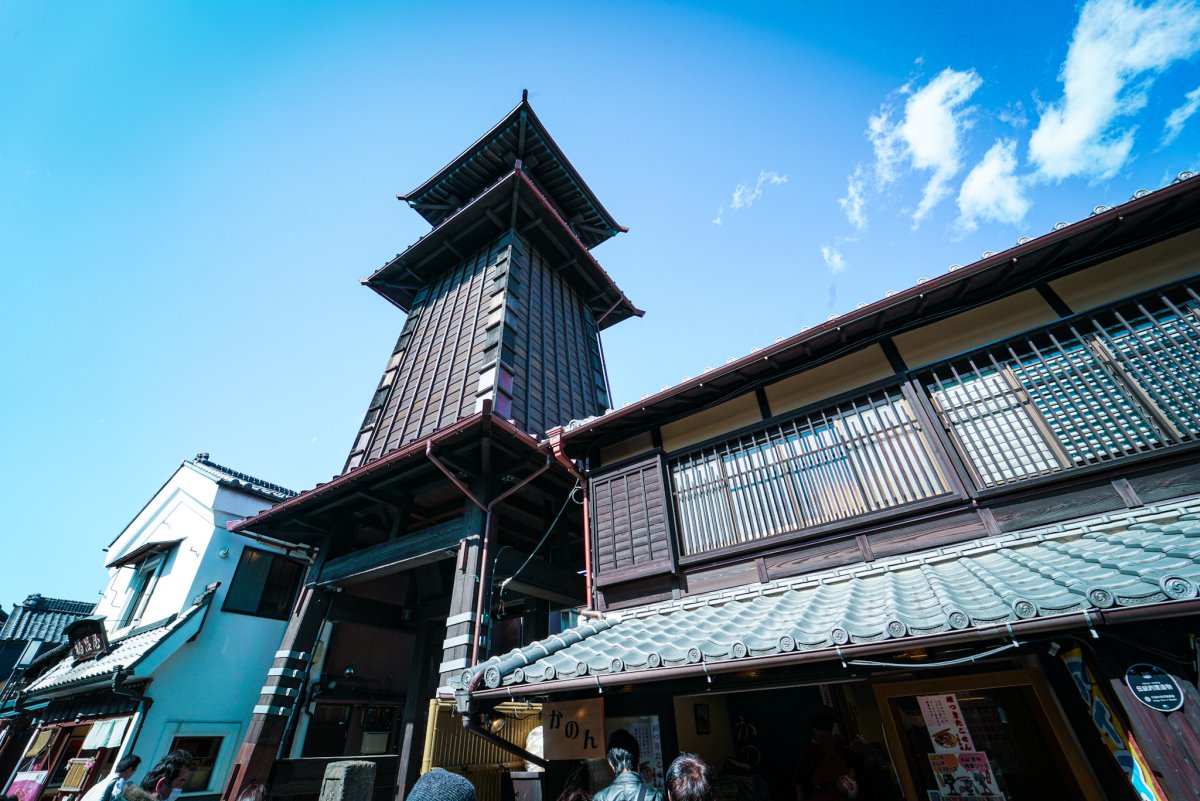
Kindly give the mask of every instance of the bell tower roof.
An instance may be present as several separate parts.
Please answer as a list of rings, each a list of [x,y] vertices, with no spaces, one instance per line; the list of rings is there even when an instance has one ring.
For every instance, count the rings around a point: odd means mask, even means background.
[[[520,102],[496,125],[419,187],[397,198],[406,202],[432,225],[437,225],[516,168],[523,169],[583,244],[589,249],[627,229],[619,224],[603,206],[551,137],[530,105],[525,91]]]

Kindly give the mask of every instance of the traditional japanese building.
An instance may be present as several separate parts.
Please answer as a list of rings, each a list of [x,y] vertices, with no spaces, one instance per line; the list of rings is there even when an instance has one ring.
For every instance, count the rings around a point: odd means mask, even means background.
[[[430,707],[439,689],[473,663],[568,627],[585,600],[582,494],[574,468],[554,459],[540,439],[551,428],[603,413],[610,403],[599,332],[640,313],[599,265],[590,251],[622,230],[566,158],[524,97],[491,131],[402,199],[434,228],[368,278],[365,284],[407,315],[340,476],[231,527],[249,536],[263,536],[313,550],[316,560],[265,685],[226,798],[268,783],[274,799],[315,796],[326,763],[349,755],[375,761],[377,798],[403,797],[420,767]],[[513,756],[479,739],[472,759],[490,771]]]
[[[1200,797],[1200,696],[1196,691],[1200,556],[1200,178],[1188,172],[1164,189],[1137,192],[1132,199],[887,296],[618,410],[550,432],[550,450],[586,473],[590,603],[599,618],[474,665],[455,681],[461,714],[501,722],[527,703],[559,702],[556,720],[593,716],[636,731],[652,774],[680,750],[699,752],[735,783],[780,799],[813,792],[816,781],[796,768],[818,706],[834,707],[864,798],[1179,799]],[[579,744],[547,718],[545,758],[580,757]]]
[[[185,801],[214,801],[225,784],[246,729],[262,678],[276,651],[307,565],[302,552],[267,541],[254,542],[229,532],[225,525],[294,495],[292,491],[214,462],[205,452],[180,464],[104,550],[103,565],[110,577],[97,602],[83,605],[40,599],[49,616],[23,630],[29,638],[54,633],[53,646],[28,664],[0,694],[0,790],[23,801],[74,801],[108,776],[124,755],[136,754],[143,759],[139,780],[159,758],[180,747],[189,750],[196,759],[182,796]]]

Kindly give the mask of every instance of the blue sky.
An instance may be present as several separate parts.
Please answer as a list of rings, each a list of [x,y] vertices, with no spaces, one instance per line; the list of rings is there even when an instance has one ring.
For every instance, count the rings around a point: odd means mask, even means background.
[[[394,196],[416,186],[506,113],[525,89],[552,134],[628,233],[596,249],[596,256],[647,316],[612,328],[604,340],[616,402],[625,403],[899,288],[1118,202],[1200,164],[1200,10],[1195,3],[1094,0],[1085,3],[759,4],[675,3],[478,4],[386,3],[5,3],[0,15],[0,262],[4,275],[1,497],[6,511],[0,598],[5,607],[33,592],[90,601],[103,588],[102,549],[183,459],[205,450],[215,461],[302,490],[339,471],[403,318],[398,311],[357,283],[429,228]]]

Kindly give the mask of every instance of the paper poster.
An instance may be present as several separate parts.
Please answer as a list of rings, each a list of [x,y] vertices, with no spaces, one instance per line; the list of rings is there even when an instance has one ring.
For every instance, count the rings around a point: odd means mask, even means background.
[[[957,698],[954,694],[949,693],[932,696],[917,696],[919,705],[936,753],[941,754],[950,754],[975,751],[972,741]]]
[[[49,771],[26,771],[15,774],[6,792],[9,797],[14,797],[22,801],[36,801],[42,790],[46,781]]]
[[[625,729],[638,741],[640,752],[640,771],[644,779],[651,782],[661,792],[665,793],[665,773],[659,719],[656,715],[644,716],[607,718],[606,727],[608,736],[620,729]]]
[[[999,790],[995,777],[986,754],[981,752],[960,752],[955,754],[947,753],[929,754],[928,756],[935,778],[938,782],[941,801],[1004,801],[1004,797]]]

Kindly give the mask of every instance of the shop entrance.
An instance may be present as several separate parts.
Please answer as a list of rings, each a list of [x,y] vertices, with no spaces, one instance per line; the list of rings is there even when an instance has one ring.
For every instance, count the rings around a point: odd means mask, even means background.
[[[1052,697],[1039,676],[1022,669],[960,677],[880,684],[874,687],[888,743],[907,798],[949,801],[1001,801],[1005,799],[1053,799],[1057,801],[1087,801],[1103,797]]]

